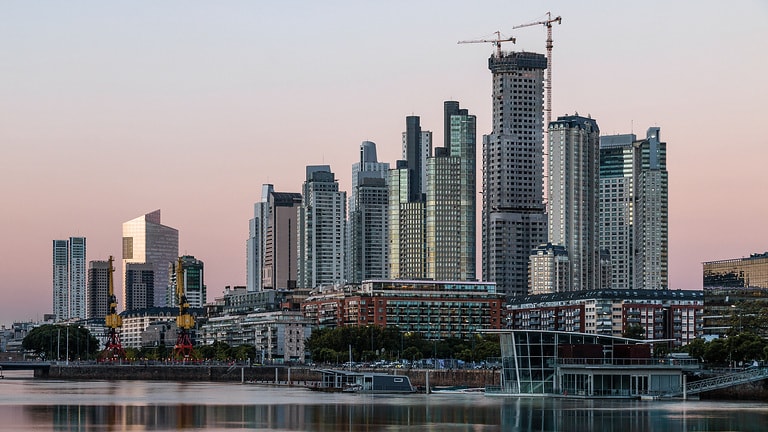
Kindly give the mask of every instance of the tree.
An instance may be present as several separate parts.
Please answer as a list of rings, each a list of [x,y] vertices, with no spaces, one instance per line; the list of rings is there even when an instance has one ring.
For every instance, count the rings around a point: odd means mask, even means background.
[[[621,335],[625,338],[634,339],[645,339],[646,332],[644,327],[639,324],[631,324],[626,327],[624,333]]]
[[[34,352],[36,356],[47,360],[60,359],[58,360],[68,359],[72,360],[92,358],[99,350],[99,341],[93,336],[87,328],[74,325],[63,326],[50,324],[45,324],[31,330],[22,342],[22,346],[25,350]]]

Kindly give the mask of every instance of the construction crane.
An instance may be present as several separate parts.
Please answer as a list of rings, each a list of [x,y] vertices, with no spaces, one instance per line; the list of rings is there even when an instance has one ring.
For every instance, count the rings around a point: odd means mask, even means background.
[[[176,321],[178,330],[177,339],[174,349],[174,358],[184,360],[189,358],[193,352],[193,346],[190,335],[190,329],[194,327],[195,323],[194,318],[189,313],[190,306],[186,297],[184,285],[184,278],[182,257],[179,257],[176,268],[176,287],[175,294],[179,309],[179,314]]]
[[[122,318],[117,312],[117,300],[114,292],[113,273],[114,275],[113,258],[111,255],[108,262],[108,309],[105,318],[105,325],[107,329],[107,337],[106,346],[99,356],[99,361],[111,361],[120,360],[125,358],[125,352],[120,340],[117,330],[122,327]]]
[[[501,57],[501,43],[506,42],[512,42],[513,44],[517,41],[514,37],[502,38],[500,31],[493,32],[496,36],[496,39],[490,39],[468,40],[458,41],[457,44],[474,43],[491,43],[495,45],[496,49],[496,57],[499,58]]]
[[[546,42],[547,58],[547,74],[545,91],[546,89],[546,105],[545,109],[546,115],[546,119],[545,132],[548,128],[549,124],[551,121],[551,111],[552,75],[552,50],[553,46],[552,29],[553,23],[561,24],[561,16],[559,16],[552,18],[550,12],[547,12],[547,19],[543,21],[539,21],[515,26],[511,29],[517,29],[537,25],[543,25],[547,27],[547,38]]]

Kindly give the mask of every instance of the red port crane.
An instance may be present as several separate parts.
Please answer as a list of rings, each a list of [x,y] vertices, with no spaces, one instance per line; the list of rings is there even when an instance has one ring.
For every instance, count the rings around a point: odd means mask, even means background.
[[[125,358],[125,352],[120,341],[119,335],[117,330],[122,326],[122,318],[117,312],[117,300],[114,291],[113,275],[114,271],[113,262],[113,257],[110,255],[108,263],[108,309],[105,318],[105,325],[107,329],[107,337],[106,346],[99,356],[99,361],[117,361]]]
[[[189,359],[193,352],[193,346],[190,335],[190,329],[194,327],[195,323],[193,316],[188,311],[190,306],[186,297],[184,283],[183,263],[181,257],[179,257],[176,268],[176,288],[175,293],[177,302],[179,306],[179,314],[176,321],[178,330],[177,339],[174,349],[174,358],[181,360]]]

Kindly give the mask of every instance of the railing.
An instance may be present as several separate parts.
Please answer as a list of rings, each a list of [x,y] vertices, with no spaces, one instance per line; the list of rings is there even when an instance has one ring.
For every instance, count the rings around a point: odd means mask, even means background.
[[[555,362],[558,366],[575,365],[602,365],[625,366],[650,366],[657,367],[680,366],[688,368],[694,367],[697,368],[700,366],[696,359],[684,359],[666,358],[664,359],[644,358],[559,358]]]
[[[768,378],[768,368],[762,367],[754,367],[743,371],[700,380],[692,382],[686,385],[685,393],[690,394],[696,394],[708,391],[725,388],[746,383],[763,380]],[[684,393],[681,388],[680,390],[668,393],[664,396],[671,397],[680,396]]]

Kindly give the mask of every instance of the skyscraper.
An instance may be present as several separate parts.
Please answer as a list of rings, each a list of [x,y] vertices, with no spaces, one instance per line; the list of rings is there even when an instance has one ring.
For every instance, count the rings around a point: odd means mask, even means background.
[[[365,140],[360,146],[360,160],[352,165],[352,188],[349,201],[349,213],[347,246],[350,250],[347,254],[347,274],[350,283],[359,283],[367,279],[383,279],[388,277],[389,250],[388,225],[388,189],[386,180],[390,164],[377,161],[376,144]]]
[[[85,319],[87,310],[86,295],[86,239],[82,237],[70,237],[69,240],[53,240],[53,251],[52,255],[53,267],[52,283],[53,299],[53,311],[57,321],[72,319]]]
[[[247,291],[260,291],[266,289],[292,289],[296,287],[297,273],[296,261],[297,257],[296,241],[297,225],[297,211],[302,201],[301,193],[276,192],[272,184],[263,184],[261,201],[254,204],[254,218],[250,220],[249,238],[247,242]]]
[[[644,140],[638,140],[634,134],[604,136],[600,138],[600,248],[610,252],[612,270],[611,287],[621,289],[668,289],[668,174],[666,168],[666,143],[660,141],[660,127],[650,127]]]
[[[604,136],[600,137],[600,190],[599,207],[600,249],[610,252],[611,268],[610,286],[604,288],[621,289],[634,289],[635,257],[634,247],[635,241],[635,196],[634,192],[635,174],[635,152],[633,143],[637,140],[634,134]]]
[[[302,188],[302,203],[298,211],[298,285],[303,288],[313,288],[345,283],[345,245],[346,193],[339,190],[338,183],[328,165],[306,166],[306,179]]]
[[[549,124],[549,183],[548,240],[551,244],[564,246],[569,258],[570,268],[567,290],[574,291],[601,289],[598,214],[599,184],[599,127],[594,119],[574,115],[561,117]]]
[[[426,240],[426,278],[438,280],[476,280],[476,180],[476,118],[465,109],[460,109],[457,101],[446,101],[444,105],[445,122],[449,125],[448,129],[447,146],[435,148],[435,155],[427,160]]]
[[[87,272],[86,249],[86,239],[83,237],[70,237],[69,242],[69,289],[70,293],[69,298],[69,318],[85,319],[87,314],[86,290]]]
[[[425,198],[427,183],[427,171],[426,166],[427,160],[432,154],[432,131],[422,131],[419,116],[408,116],[406,119],[406,130],[402,135],[402,157],[406,162],[410,177],[409,182],[409,202],[423,202]]]
[[[488,64],[493,76],[492,100],[493,106],[492,133],[483,137],[483,180],[482,243],[483,280],[496,282],[498,291],[509,296],[526,294],[528,287],[528,265],[531,252],[535,247],[546,242],[547,230],[547,220],[543,198],[543,89],[544,71],[547,66],[546,58],[541,54],[525,52],[501,52],[499,56],[495,54],[490,57]]]
[[[104,319],[108,312],[109,272],[109,261],[90,261],[88,267],[87,294],[87,319]]]
[[[158,279],[161,279],[163,286],[167,287],[167,269],[162,272],[162,278],[156,278],[156,274],[155,265],[148,263],[138,263],[128,262],[124,264],[124,307],[126,311],[149,308],[154,307],[155,289],[155,284]]]
[[[426,196],[428,180],[427,161],[431,156],[432,148],[432,132],[422,131],[420,125],[420,117],[409,115],[406,119],[406,130],[403,134],[403,160],[397,161],[396,167],[389,172],[389,245],[390,249],[389,274],[392,279],[421,279],[426,277]]]
[[[53,258],[52,288],[53,296],[53,311],[56,321],[65,320],[69,318],[69,275],[68,244],[68,240],[53,240],[53,250],[52,254]]]
[[[635,144],[639,166],[636,187],[637,222],[636,247],[638,251],[636,262],[635,284],[636,288],[649,289],[668,289],[668,175],[666,167],[666,143],[660,141],[660,127],[650,127],[647,132],[646,139]]]
[[[123,224],[123,278],[125,282],[124,293],[124,303],[126,310],[130,310],[130,305],[140,304],[141,302],[128,302],[129,298],[136,297],[130,292],[133,288],[127,279],[127,265],[142,263],[149,265],[153,273],[154,280],[152,284],[153,294],[147,301],[147,307],[157,306],[162,307],[166,306],[168,283],[167,274],[168,266],[178,259],[178,230],[161,224],[161,210],[157,210],[124,223]],[[141,271],[147,271],[144,267]]]

